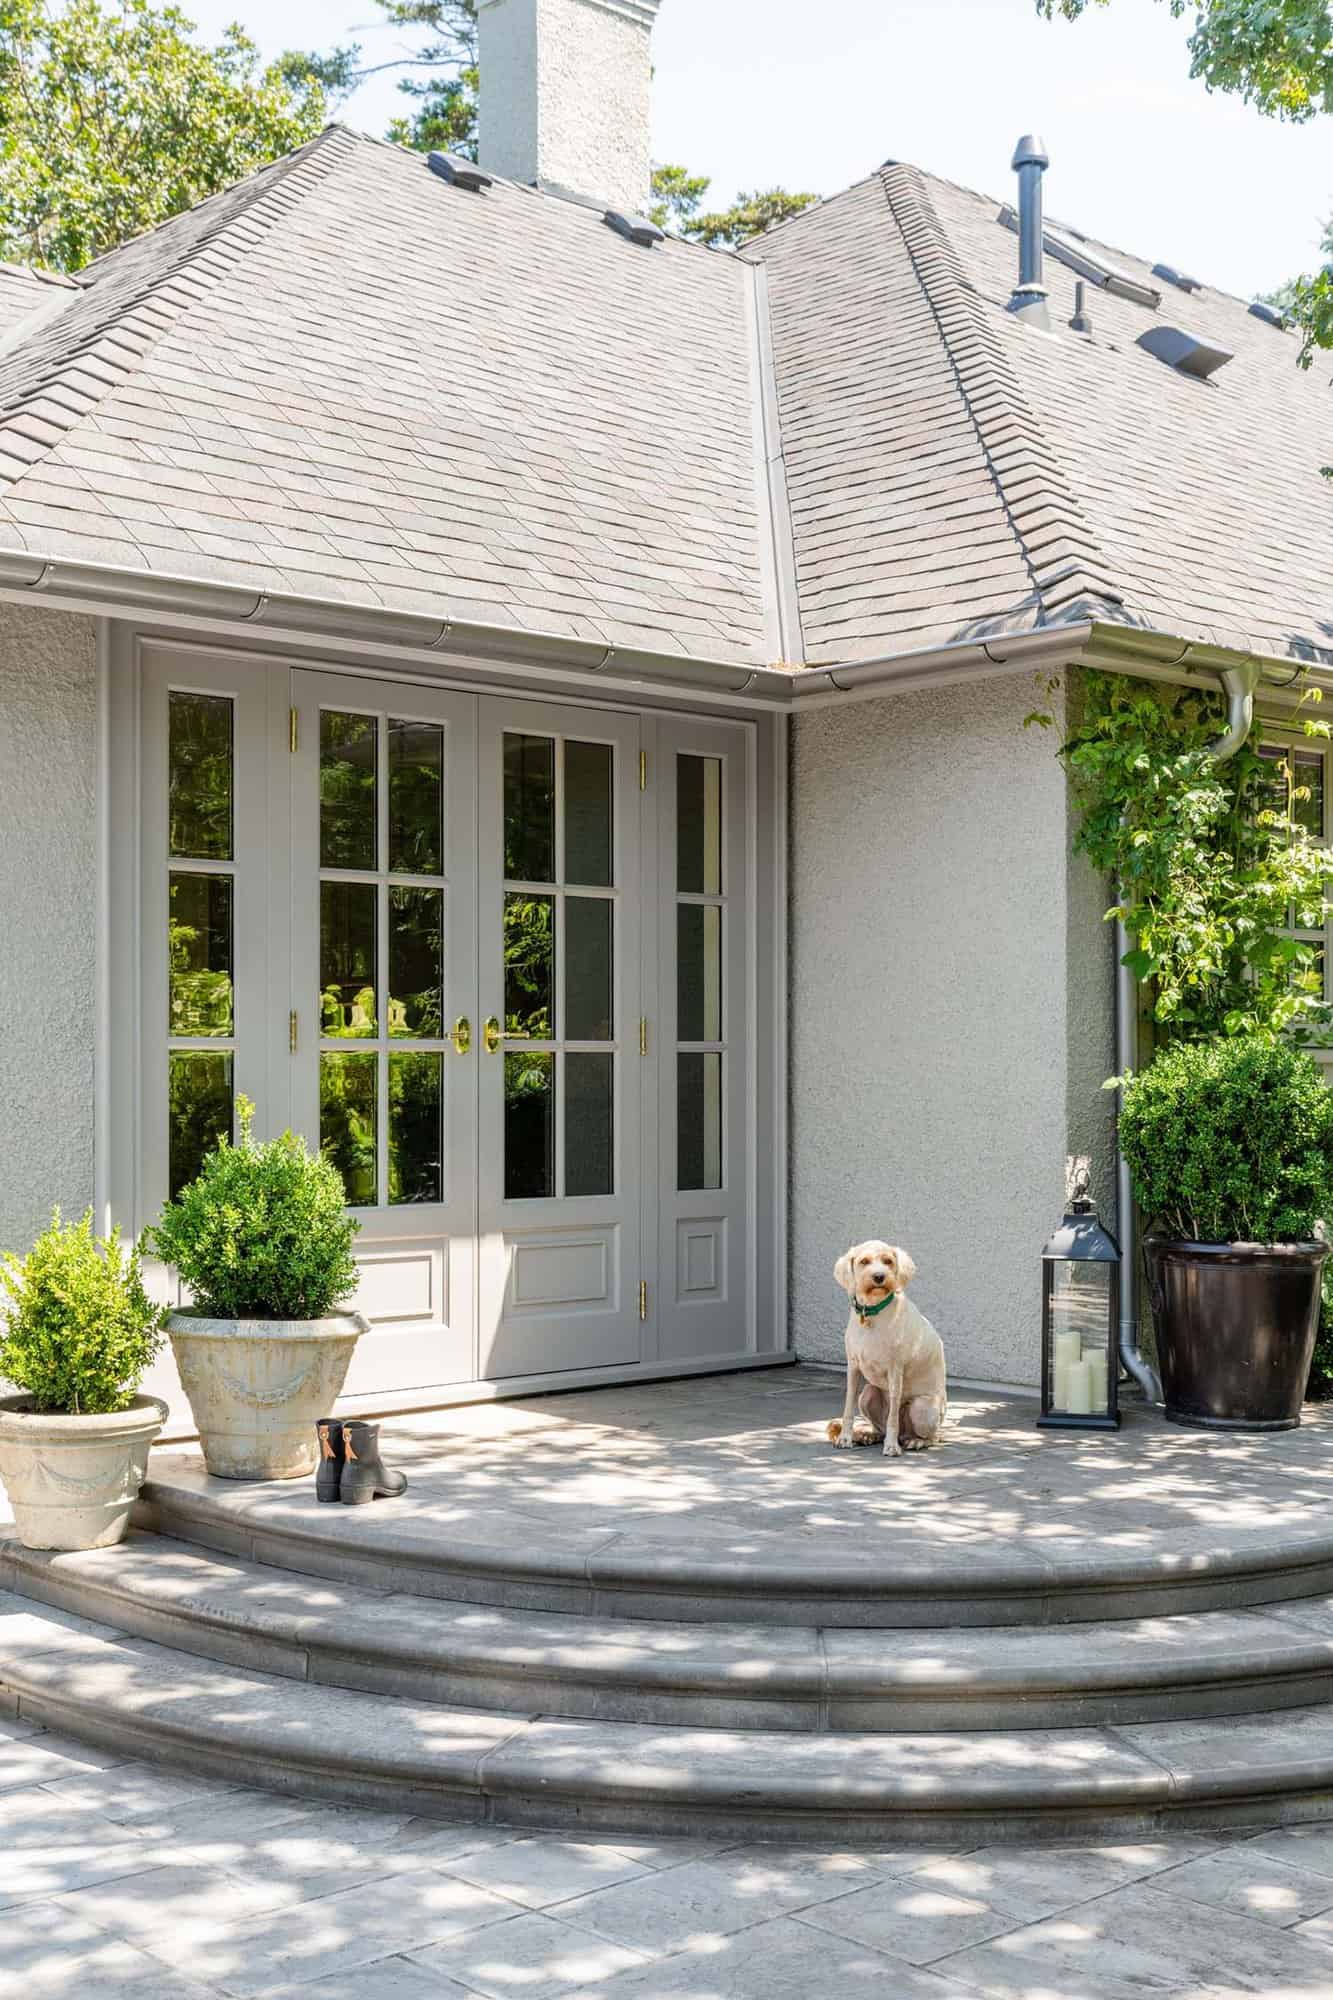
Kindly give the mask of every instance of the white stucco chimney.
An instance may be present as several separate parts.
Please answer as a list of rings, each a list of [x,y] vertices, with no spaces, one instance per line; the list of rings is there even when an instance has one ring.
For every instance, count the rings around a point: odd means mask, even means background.
[[[650,35],[662,0],[480,0],[478,11],[480,76],[479,163],[499,176],[591,200],[622,211],[641,212],[649,202],[651,123]]]

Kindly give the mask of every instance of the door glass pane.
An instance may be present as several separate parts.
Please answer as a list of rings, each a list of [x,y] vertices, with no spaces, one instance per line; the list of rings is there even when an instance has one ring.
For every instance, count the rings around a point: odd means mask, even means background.
[[[169,1106],[169,1194],[173,1198],[197,1176],[206,1155],[223,1136],[232,1136],[233,1058],[229,1051],[173,1051],[168,1058]]]
[[[389,1203],[395,1205],[442,1201],[442,1090],[443,1056],[437,1052],[392,1052],[388,1059],[389,1118],[388,1145]]]
[[[614,1056],[573,1052],[565,1056],[565,1118],[564,1122],[565,1194],[571,1196],[609,1195],[614,1191],[613,1154],[613,1114]]]
[[[612,1039],[613,904],[611,900],[570,896],[565,899],[565,1005],[564,1038],[570,1041],[599,1041]]]
[[[677,761],[677,889],[682,893],[721,894],[721,759],[679,754]]]
[[[378,1056],[372,1052],[320,1052],[320,1148],[342,1176],[348,1206],[374,1206],[377,1199],[377,1114]]]
[[[438,1039],[442,1036],[443,934],[443,894],[442,890],[393,887],[388,890],[388,917],[389,989],[388,1016],[390,1037]]]
[[[677,1185],[680,1190],[715,1190],[721,1188],[722,1132],[722,1056],[716,1053],[683,1053],[678,1056],[677,1089]]]
[[[507,1052],[504,1057],[505,1108],[504,1145],[505,1200],[552,1198],[555,1192],[554,1159],[554,1057],[551,1053]]]
[[[174,857],[210,860],[233,859],[233,705],[230,697],[173,692],[169,696],[169,792],[170,854]]]
[[[722,1039],[722,961],[721,957],[722,911],[715,905],[681,904],[677,908],[678,946],[677,973],[678,1039],[683,1042],[716,1041]]]
[[[320,715],[320,859],[322,867],[373,870],[377,864],[377,745],[378,725],[376,717],[324,710]]]
[[[553,897],[511,893],[505,895],[504,912],[505,1006],[506,1032],[539,1040],[553,1039],[555,1033],[554,1006],[555,953]]]
[[[566,741],[564,751],[565,880],[569,883],[587,886],[612,886],[612,745]]]
[[[1292,772],[1293,816],[1297,824],[1316,840],[1322,840],[1324,832],[1324,756],[1322,752],[1303,752],[1298,750],[1294,754]]]
[[[231,876],[177,873],[170,874],[169,956],[170,972],[170,1035],[181,1037],[226,1036],[233,1034],[233,884]]]
[[[504,865],[506,879],[547,884],[555,881],[555,745],[553,739],[506,732],[504,739]]]
[[[443,874],[443,792],[444,730],[438,725],[391,719],[388,723],[389,848],[388,867],[392,873]]]
[[[376,996],[375,991],[377,890],[373,884],[327,881],[320,884],[321,920],[321,960],[320,969],[322,1034],[330,1038],[374,1037],[376,1030]]]

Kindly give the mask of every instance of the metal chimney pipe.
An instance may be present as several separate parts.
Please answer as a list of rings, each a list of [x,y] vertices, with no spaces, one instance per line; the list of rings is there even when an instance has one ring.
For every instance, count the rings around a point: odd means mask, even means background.
[[[1011,164],[1019,179],[1019,220],[1020,262],[1019,281],[1007,309],[1037,327],[1049,331],[1050,323],[1044,274],[1043,176],[1050,163],[1044,144],[1038,136],[1030,133],[1019,140]]]

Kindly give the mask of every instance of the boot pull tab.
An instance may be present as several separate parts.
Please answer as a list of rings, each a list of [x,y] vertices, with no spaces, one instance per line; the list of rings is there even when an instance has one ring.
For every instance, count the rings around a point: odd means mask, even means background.
[[[329,1426],[322,1424],[317,1427],[322,1449],[322,1455],[327,1460],[334,1460],[336,1455],[331,1445],[329,1435]]]
[[[344,1429],[343,1438],[346,1459],[351,1462],[360,1462],[353,1446],[350,1427]]]

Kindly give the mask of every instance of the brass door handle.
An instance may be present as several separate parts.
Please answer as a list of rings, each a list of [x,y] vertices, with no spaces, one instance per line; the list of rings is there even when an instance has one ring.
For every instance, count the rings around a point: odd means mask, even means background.
[[[472,1035],[470,1020],[466,1017],[460,1016],[456,1021],[452,1030],[451,1039],[455,1052],[462,1057],[470,1051]]]
[[[492,1016],[485,1021],[483,1028],[483,1044],[487,1053],[494,1054],[499,1051],[503,1038],[498,1017]]]

